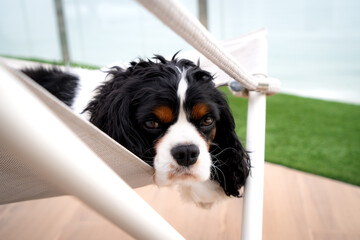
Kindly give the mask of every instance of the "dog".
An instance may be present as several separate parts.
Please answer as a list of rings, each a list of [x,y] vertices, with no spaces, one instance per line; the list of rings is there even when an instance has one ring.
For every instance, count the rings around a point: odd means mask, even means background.
[[[214,203],[228,196],[241,197],[241,188],[245,183],[250,171],[250,159],[235,133],[235,123],[229,107],[223,94],[215,88],[213,75],[201,69],[199,65],[189,60],[176,58],[176,53],[171,60],[166,60],[163,56],[157,55],[151,59],[134,61],[126,68],[115,66],[108,69],[106,76],[101,74],[97,76],[101,81],[93,81],[94,76],[82,76],[66,72],[58,68],[29,68],[22,71],[75,111],[86,116],[89,121],[151,166],[155,168],[154,181],[158,186],[165,186],[178,185],[183,198],[194,201],[198,206],[209,208]]]

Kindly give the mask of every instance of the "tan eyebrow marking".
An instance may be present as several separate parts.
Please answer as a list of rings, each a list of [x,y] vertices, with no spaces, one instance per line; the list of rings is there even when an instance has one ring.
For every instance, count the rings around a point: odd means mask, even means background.
[[[192,118],[198,120],[202,119],[209,111],[209,109],[207,105],[202,103],[201,103],[194,105],[193,109],[192,107],[191,116]]]
[[[216,133],[216,126],[215,126],[211,133],[210,137],[207,143],[208,146],[208,150],[210,150],[211,143],[214,141]]]
[[[153,112],[159,120],[163,123],[170,123],[173,119],[173,113],[170,107],[166,106],[159,106],[154,109]]]

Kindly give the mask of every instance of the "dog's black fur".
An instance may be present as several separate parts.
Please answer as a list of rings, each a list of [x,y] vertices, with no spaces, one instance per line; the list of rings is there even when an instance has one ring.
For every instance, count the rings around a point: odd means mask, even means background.
[[[72,74],[64,72],[59,68],[54,67],[50,69],[45,68],[41,67],[40,68],[32,69],[30,68],[24,69],[21,71],[31,78],[67,105],[72,106],[76,93],[78,87],[79,79],[78,77]]]
[[[186,69],[186,75],[188,82],[187,97],[184,104],[185,108],[192,108],[196,103],[205,102],[212,110],[212,116],[215,120],[215,124],[206,129],[197,122],[192,122],[207,142],[211,142],[209,150],[213,163],[211,178],[219,182],[227,196],[240,197],[239,189],[244,185],[250,170],[250,159],[240,142],[235,132],[235,123],[229,107],[223,94],[216,89],[212,81],[214,77],[209,73],[201,69],[190,60],[177,60],[174,56],[171,62],[160,56],[156,56],[154,60],[140,60],[136,62],[132,62],[129,68],[125,69],[118,67],[111,68],[109,72],[110,79],[98,88],[95,97],[89,103],[84,112],[89,112],[91,122],[111,137],[148,163],[153,166],[153,159],[156,153],[154,146],[159,139],[164,135],[171,124],[162,124],[158,129],[148,129],[144,126],[144,122],[152,118],[151,109],[158,105],[166,105],[173,109],[176,116],[179,111],[179,99],[177,95],[177,86],[179,82],[179,69]],[[47,70],[43,68],[35,70],[23,70],[23,72],[32,78],[61,100],[70,106],[76,94],[78,78],[71,74],[65,73],[57,69]],[[211,134],[216,130],[215,136]]]

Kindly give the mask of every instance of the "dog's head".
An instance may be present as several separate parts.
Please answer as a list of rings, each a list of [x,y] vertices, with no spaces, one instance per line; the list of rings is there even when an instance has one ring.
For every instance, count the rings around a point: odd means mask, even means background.
[[[196,182],[203,182],[210,179],[218,182],[226,195],[239,197],[239,190],[244,184],[249,172],[249,158],[234,132],[235,124],[228,105],[222,94],[216,89],[212,81],[213,77],[210,73],[201,69],[190,60],[178,60],[174,58],[170,61],[160,56],[156,56],[154,61],[149,60],[145,61],[132,62],[130,67],[125,70],[114,66],[109,73],[111,79],[98,89],[98,93],[88,106],[86,110],[90,112],[90,121],[121,144],[155,168],[155,183],[161,186],[178,183],[187,185]]]

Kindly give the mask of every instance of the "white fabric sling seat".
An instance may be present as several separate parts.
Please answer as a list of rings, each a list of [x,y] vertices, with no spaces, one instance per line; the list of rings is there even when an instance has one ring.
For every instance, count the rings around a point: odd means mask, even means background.
[[[16,67],[22,64],[27,67],[26,63],[19,63],[16,61],[3,59],[1,63],[1,82],[5,85],[1,88],[6,91],[6,85],[8,80],[3,79],[6,72],[11,81],[17,80],[26,87],[62,121],[98,156],[107,164],[128,184],[133,188],[144,186],[152,183],[153,168],[134,155],[90,123],[72,112],[68,107],[53,96],[40,86],[32,81],[26,76],[14,70],[11,66]],[[50,197],[65,194],[47,183],[41,176],[31,170],[31,166],[27,166],[25,161],[18,161],[14,155],[3,149],[4,145],[0,145],[0,150],[0,204],[40,198]],[[266,30],[261,30],[231,41],[224,42],[225,49],[228,49],[238,61],[244,63],[244,66],[252,72],[258,74],[266,74],[266,61],[256,61],[260,52],[266,50]],[[217,85],[223,85],[232,79],[198,52],[193,51],[189,52],[180,53],[180,57],[184,57],[196,61],[200,58],[201,67],[217,75],[215,80]],[[18,97],[15,93],[13,97]]]

